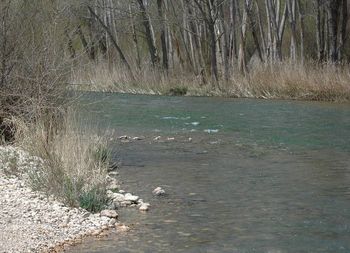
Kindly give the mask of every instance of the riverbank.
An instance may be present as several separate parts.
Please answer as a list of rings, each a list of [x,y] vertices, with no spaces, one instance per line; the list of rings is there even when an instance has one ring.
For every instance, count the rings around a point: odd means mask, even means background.
[[[213,83],[210,77],[204,73],[196,75],[185,70],[172,71],[166,74],[154,70],[146,69],[140,70],[135,80],[131,80],[122,69],[116,68],[112,69],[102,64],[97,65],[88,65],[84,66],[79,69],[72,71],[71,80],[73,89],[87,91],[112,92],[136,94],[171,95],[206,96],[245,98],[274,99],[284,99],[317,101],[346,102],[350,101],[350,70],[348,65],[317,64],[313,62],[302,64],[285,61],[278,64],[270,65],[259,64],[250,67],[249,71],[245,74],[235,72],[231,74],[228,80],[219,79],[217,83]]]
[[[57,198],[44,193],[32,190],[30,186],[30,180],[31,172],[43,163],[40,158],[31,156],[26,152],[19,148],[8,146],[0,146],[0,203],[1,207],[0,216],[0,252],[61,252],[67,246],[81,243],[85,237],[94,236],[98,237],[107,235],[109,229],[116,229],[121,232],[128,230],[128,227],[118,221],[118,214],[115,210],[119,207],[133,206],[138,207],[142,210],[147,206],[148,211],[149,204],[142,202],[139,197],[123,191],[120,193],[115,193],[116,181],[110,177],[116,173],[109,175],[110,181],[109,187],[112,189],[106,192],[109,199],[108,206],[103,210],[94,214],[79,207],[70,207],[57,200]]]

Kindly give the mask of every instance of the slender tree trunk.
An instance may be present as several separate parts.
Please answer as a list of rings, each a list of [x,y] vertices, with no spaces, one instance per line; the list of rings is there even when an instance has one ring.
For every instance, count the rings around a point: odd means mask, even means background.
[[[261,18],[260,10],[259,6],[257,2],[255,2],[257,16],[257,20],[259,28],[259,31],[262,43],[262,47],[261,50],[263,55],[264,61],[267,61],[267,47],[266,42],[264,29]]]
[[[135,77],[134,76],[131,68],[124,54],[114,37],[111,31],[101,19],[93,10],[89,5],[88,8],[90,12],[98,21],[108,34],[112,43],[116,49],[120,56],[122,61],[126,67],[129,72],[131,78],[135,81]]]
[[[67,44],[70,55],[70,56],[73,60],[76,56],[76,53],[74,48],[73,46],[73,42],[71,36],[69,34],[68,30],[66,29],[65,28],[64,32],[67,39]]]
[[[261,47],[259,41],[258,35],[256,30],[257,24],[257,23],[252,10],[252,1],[250,0],[245,0],[245,5],[244,3],[245,8],[249,21],[249,23],[253,38],[256,49],[257,50],[260,61],[263,62],[264,60],[262,56]]]
[[[143,18],[142,22],[145,29],[146,37],[150,55],[151,57],[152,64],[153,66],[157,66],[160,60],[158,55],[158,51],[156,45],[153,29],[150,18],[146,10],[143,0],[138,0],[139,5],[141,12],[142,20]]]
[[[161,20],[161,39],[162,53],[163,67],[165,70],[169,70],[168,53],[166,41],[166,20],[163,8],[164,3],[164,0],[157,0],[158,12],[159,17]]]
[[[78,34],[82,44],[86,53],[89,57],[90,60],[94,60],[93,55],[91,53],[91,49],[87,40],[82,30],[80,24],[77,28],[77,34]]]
[[[345,53],[344,51],[346,42],[347,40],[347,33],[348,15],[348,7],[347,0],[342,0],[342,16],[341,33],[339,51],[339,60],[343,60]]]
[[[295,63],[296,59],[296,17],[296,0],[287,0],[288,12],[289,21],[291,30],[291,35],[290,52],[290,56],[293,62],[294,61]]]
[[[224,4],[222,3],[219,7],[220,13],[220,17],[222,25],[223,33],[223,47],[222,45],[223,51],[223,57],[224,69],[224,73],[225,81],[228,81],[230,76],[229,57],[229,36],[228,32],[229,30],[228,25],[225,19],[224,10]]]
[[[330,53],[329,52],[330,57],[330,60],[334,63],[338,61],[338,24],[339,12],[341,1],[342,0],[328,0],[328,10],[329,22],[328,20],[329,26],[329,33],[330,49],[329,47]]]
[[[305,51],[304,47],[305,33],[305,28],[304,17],[305,15],[303,6],[301,1],[299,0],[297,0],[299,13],[300,31],[300,54],[301,64],[304,64],[305,60]]]
[[[230,28],[231,26],[230,33],[230,63],[231,61],[233,66],[233,61],[236,61],[238,53],[237,52],[237,26],[236,7],[236,0],[231,0],[230,3]]]
[[[248,20],[246,8],[243,8],[243,15],[241,19],[240,39],[239,49],[238,54],[238,68],[240,72],[245,74],[247,69],[246,68],[246,44],[247,24],[247,18]],[[240,16],[240,10],[239,5],[236,5],[237,16]]]
[[[131,5],[129,4],[130,19],[131,21],[132,36],[134,46],[136,54],[136,62],[138,69],[141,69],[141,59],[139,46],[137,32],[136,34],[136,29],[135,25],[134,16]]]

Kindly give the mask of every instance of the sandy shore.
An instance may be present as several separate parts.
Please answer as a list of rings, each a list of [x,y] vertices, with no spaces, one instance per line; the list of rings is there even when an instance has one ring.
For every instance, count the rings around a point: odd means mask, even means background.
[[[27,170],[41,162],[40,159],[32,158],[25,152],[17,148],[0,146],[0,253],[7,252],[60,252],[65,245],[69,245],[80,243],[85,236],[100,236],[106,233],[107,230],[116,228],[122,231],[127,230],[127,226],[123,225],[117,221],[118,215],[115,210],[105,210],[100,213],[92,214],[81,208],[70,208],[57,201],[52,197],[47,197],[43,194],[31,190],[28,185],[25,176],[18,176],[18,175],[26,175],[21,172]],[[129,199],[125,206],[125,199],[122,199],[125,207],[128,204],[141,207],[143,203],[133,202]],[[124,197],[136,197],[128,193],[118,195],[119,198]],[[117,202],[112,199],[112,203],[117,206],[121,201]],[[109,191],[110,195],[116,194]],[[19,174],[13,176],[13,172]]]

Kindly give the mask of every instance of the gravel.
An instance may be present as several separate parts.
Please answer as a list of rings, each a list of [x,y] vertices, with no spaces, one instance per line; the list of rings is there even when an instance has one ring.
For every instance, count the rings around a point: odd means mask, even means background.
[[[100,213],[92,214],[81,208],[70,208],[57,201],[52,197],[48,197],[41,193],[32,191],[27,185],[25,176],[20,176],[23,171],[32,169],[40,163],[40,159],[29,156],[29,154],[17,148],[9,146],[4,147],[0,146],[0,253],[7,252],[57,252],[63,249],[64,245],[70,245],[80,243],[85,236],[98,236],[104,233],[107,229],[116,227],[120,230],[127,230],[127,227],[117,222],[116,218],[118,215],[114,210],[104,210],[102,216]]]

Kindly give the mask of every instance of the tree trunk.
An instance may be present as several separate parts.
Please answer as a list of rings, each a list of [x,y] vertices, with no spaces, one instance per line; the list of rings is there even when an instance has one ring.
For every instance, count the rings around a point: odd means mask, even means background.
[[[133,74],[132,70],[124,54],[120,47],[116,41],[111,31],[101,19],[92,9],[89,5],[88,8],[90,12],[98,21],[101,25],[106,31],[109,36],[112,43],[116,49],[120,56],[122,61],[126,67],[129,72],[131,78],[135,81],[135,78]]]
[[[341,0],[328,0],[328,8],[327,8],[329,19],[328,18],[329,28],[329,36],[330,46],[329,51],[330,61],[334,63],[338,61],[338,27],[339,10],[340,8]]]
[[[134,14],[133,14],[131,5],[129,4],[130,19],[131,21],[132,36],[134,46],[136,54],[136,62],[138,69],[141,69],[141,59],[139,46],[138,39],[137,35],[136,30],[134,19]]]
[[[247,14],[249,20],[249,24],[251,29],[254,42],[260,60],[261,62],[265,61],[263,59],[260,45],[256,29],[257,24],[256,19],[252,16],[254,16],[252,9],[252,1],[250,0],[245,0],[244,7],[245,5],[245,10]]]
[[[345,52],[344,53],[345,45],[345,44],[347,40],[347,32],[348,14],[348,7],[347,0],[342,0],[342,16],[341,33],[339,51],[339,59],[342,60],[343,60]]]
[[[293,62],[294,61],[295,63],[296,59],[296,0],[287,0],[288,12],[289,21],[291,30],[291,35],[290,52],[290,56]]]
[[[143,18],[142,22],[145,29],[146,37],[150,55],[152,64],[153,66],[157,66],[158,65],[160,60],[158,55],[158,51],[156,45],[153,29],[150,18],[146,10],[143,0],[138,0],[139,5],[141,12],[142,20]]]
[[[161,39],[162,53],[163,67],[166,71],[167,70],[169,69],[168,54],[166,39],[166,20],[165,15],[163,9],[163,4],[164,0],[157,0],[158,12],[159,17],[161,21]]]
[[[303,6],[301,1],[299,0],[298,1],[299,18],[300,26],[300,52],[301,64],[304,64],[305,60],[304,44],[305,34],[305,28],[304,17],[305,15]]]
[[[223,32],[223,44],[222,48],[223,48],[222,52],[223,56],[224,72],[225,81],[228,81],[230,76],[229,59],[229,36],[228,32],[229,30],[228,25],[225,19],[224,10],[224,4],[222,3],[219,7],[220,12],[220,16]]]

